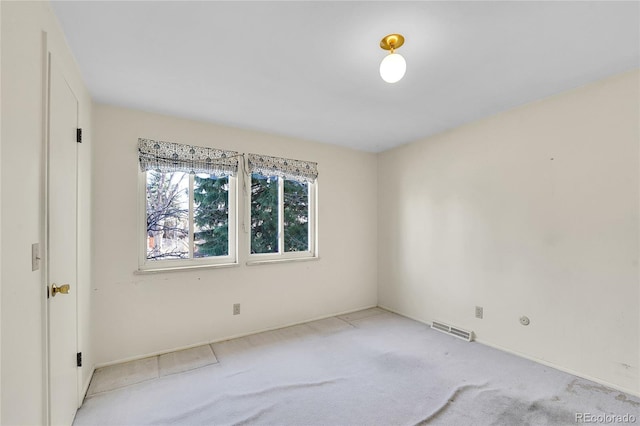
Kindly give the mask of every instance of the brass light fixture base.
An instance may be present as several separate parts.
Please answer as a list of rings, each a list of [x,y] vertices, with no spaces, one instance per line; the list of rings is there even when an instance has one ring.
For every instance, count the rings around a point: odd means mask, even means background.
[[[389,34],[382,39],[380,43],[380,47],[385,50],[394,50],[398,48],[403,45],[404,41],[404,37],[400,34]]]

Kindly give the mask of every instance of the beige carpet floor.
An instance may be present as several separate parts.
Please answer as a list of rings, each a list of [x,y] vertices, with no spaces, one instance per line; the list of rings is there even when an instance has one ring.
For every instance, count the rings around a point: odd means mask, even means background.
[[[469,343],[432,330],[418,322],[376,308],[196,348],[190,352],[151,358],[96,371],[88,396],[76,416],[74,425],[419,425],[576,425],[579,416],[612,424],[612,420],[633,419],[640,425],[640,399],[597,384],[477,343]]]

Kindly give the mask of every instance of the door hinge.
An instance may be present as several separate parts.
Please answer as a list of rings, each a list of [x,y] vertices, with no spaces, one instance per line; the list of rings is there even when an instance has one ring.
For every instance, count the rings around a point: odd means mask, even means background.
[[[78,352],[77,355],[77,367],[82,367],[82,352]]]
[[[77,128],[76,138],[76,142],[78,143],[82,143],[82,130],[81,128]]]

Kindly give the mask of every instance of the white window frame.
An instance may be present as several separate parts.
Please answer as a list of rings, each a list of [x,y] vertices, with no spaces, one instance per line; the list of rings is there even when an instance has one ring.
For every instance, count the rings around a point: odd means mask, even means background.
[[[308,224],[308,231],[309,251],[284,252],[284,222],[283,218],[284,206],[284,178],[278,176],[278,253],[251,253],[251,203],[252,199],[250,190],[247,207],[249,222],[249,229],[247,243],[249,253],[247,265],[285,261],[300,260],[310,260],[318,258],[317,243],[317,179],[313,182],[308,182],[308,197],[309,201]],[[247,186],[251,187],[252,174],[250,172],[248,176],[249,181]]]
[[[202,258],[198,258],[163,260],[147,260],[147,227],[146,206],[147,172],[139,172],[139,223],[138,227],[139,253],[138,272],[150,272],[180,270],[198,268],[230,266],[238,265],[237,243],[238,239],[237,214],[238,209],[237,176],[229,176],[229,221],[228,226],[229,238],[228,247],[230,253],[226,256],[218,256]],[[193,200],[194,176],[189,173],[189,195],[190,199],[189,208],[189,255],[193,256],[193,232],[194,224],[193,217],[194,213]]]

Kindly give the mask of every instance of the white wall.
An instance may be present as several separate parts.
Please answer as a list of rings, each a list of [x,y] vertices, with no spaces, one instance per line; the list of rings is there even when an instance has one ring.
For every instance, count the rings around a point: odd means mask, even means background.
[[[98,365],[192,345],[375,305],[377,301],[376,155],[333,146],[107,106],[94,106],[95,145],[94,150],[94,288],[93,295],[95,352]],[[138,182],[137,141],[140,137],[315,161],[319,164],[318,194],[319,200],[319,261],[246,266],[247,243],[245,234],[240,230],[238,267],[136,275],[138,264]],[[242,313],[238,316],[232,316],[232,303],[241,303]]]
[[[476,332],[478,340],[622,389],[635,394],[639,394],[639,338],[640,334],[638,265],[639,207],[639,72],[631,72],[535,103],[442,134],[379,154],[379,304],[428,323],[436,318]],[[484,319],[474,319],[474,306],[484,306]],[[522,314],[532,319],[528,328],[518,324]]]
[[[2,255],[1,360],[2,366],[1,397],[2,415],[0,423],[8,425],[44,424],[44,368],[46,361],[44,354],[44,331],[45,285],[42,269],[31,272],[31,243],[39,243],[44,248],[43,102],[43,85],[44,53],[43,30],[47,33],[48,47],[57,60],[80,102],[79,120],[87,136],[91,135],[91,101],[48,2],[4,2],[0,2],[2,24],[1,51],[2,70],[1,77],[1,144],[1,247]],[[92,360],[89,351],[88,311],[90,268],[90,192],[91,137],[87,138],[79,148],[79,173],[81,182],[79,190],[79,255],[78,296],[83,306],[79,316],[80,332],[79,341],[87,362],[82,370],[82,381],[86,382],[90,377]]]

